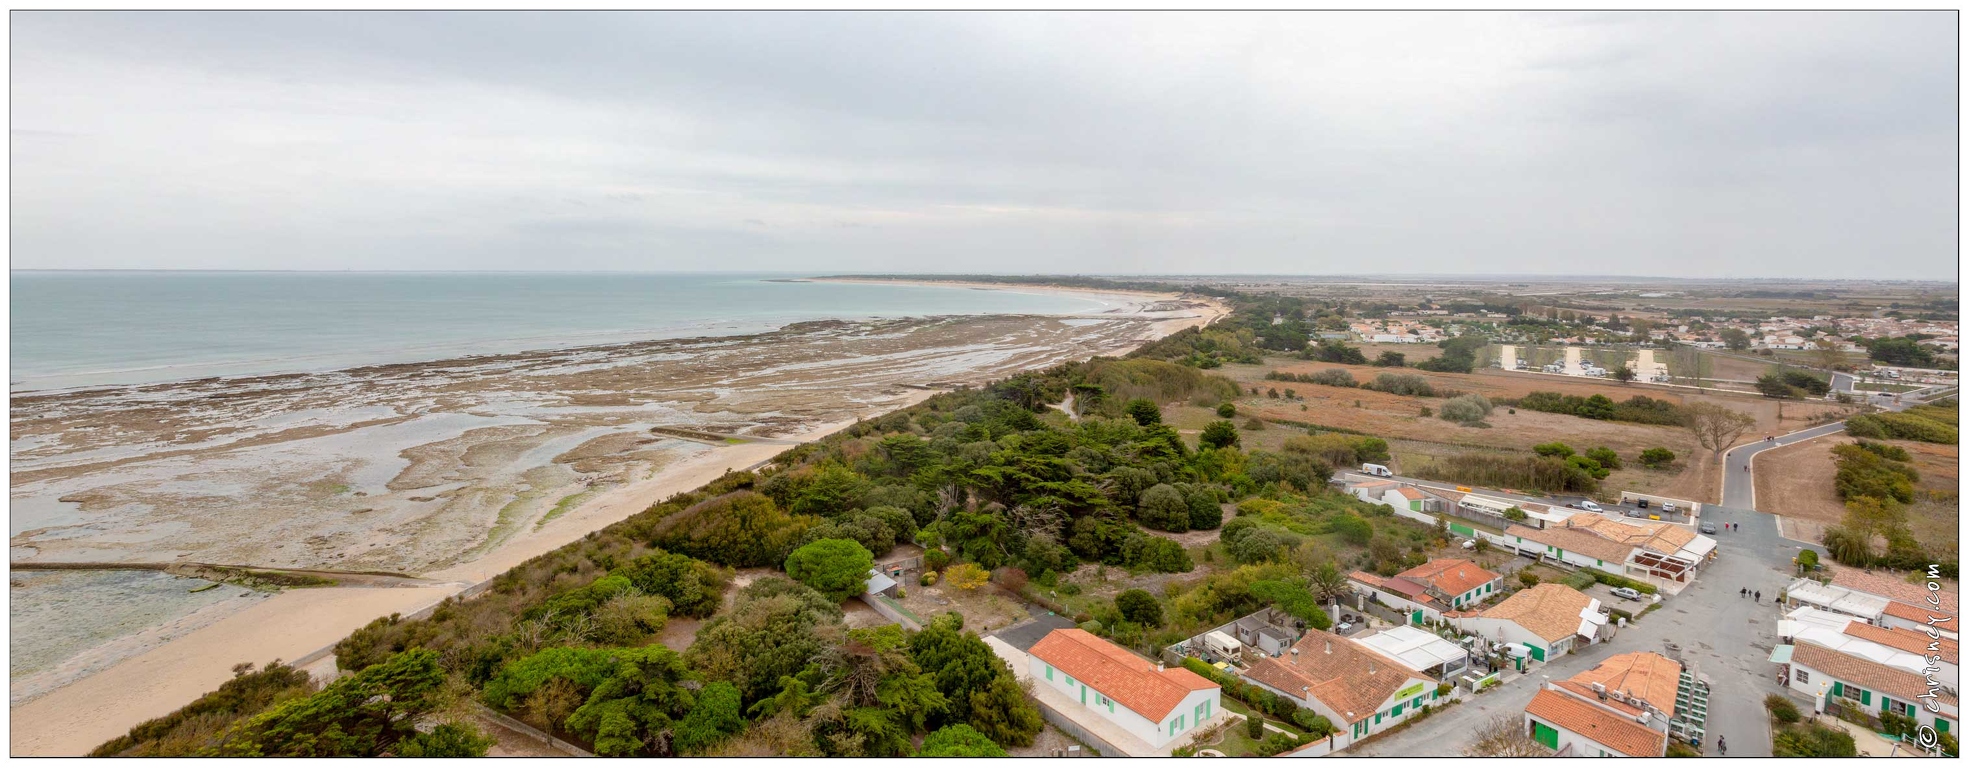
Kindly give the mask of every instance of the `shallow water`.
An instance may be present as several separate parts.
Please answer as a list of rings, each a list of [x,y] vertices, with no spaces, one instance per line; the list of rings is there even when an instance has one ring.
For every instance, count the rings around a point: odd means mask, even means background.
[[[967,314],[1066,314],[1102,312],[1116,305],[1076,295],[894,284],[796,282],[768,275],[661,274],[116,272],[12,272],[11,389],[19,391],[315,370],[634,340],[755,333],[801,320]]]
[[[213,584],[207,581],[174,576],[154,571],[15,571],[10,574],[10,681],[17,683],[116,641],[122,641],[114,653],[90,655],[90,665],[97,668],[142,651],[154,642],[132,642],[130,638],[147,630],[169,627],[175,631],[158,632],[143,640],[158,641],[197,628],[182,621],[205,608],[213,621],[232,607],[244,608],[258,595],[250,590],[225,584],[197,594],[188,590]],[[21,695],[41,692],[15,689],[16,704]]]

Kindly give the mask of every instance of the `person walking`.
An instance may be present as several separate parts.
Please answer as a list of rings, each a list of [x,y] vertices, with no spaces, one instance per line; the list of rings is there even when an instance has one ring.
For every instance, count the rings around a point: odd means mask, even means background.
[[[1718,741],[1719,754],[1726,756],[1727,754],[1727,745],[1724,737],[1719,736]]]
[[[1747,597],[1749,591],[1746,587],[1740,590],[1740,598]]]
[[[1754,601],[1761,603],[1761,591],[1753,592],[1753,597]]]

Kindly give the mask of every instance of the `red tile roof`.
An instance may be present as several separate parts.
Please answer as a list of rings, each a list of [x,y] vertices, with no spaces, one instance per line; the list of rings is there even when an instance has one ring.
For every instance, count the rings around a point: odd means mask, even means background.
[[[1932,621],[1938,627],[1946,631],[1959,632],[1953,611],[1939,610],[1926,604],[1916,605],[1896,600],[1890,600],[1882,612],[1886,615],[1926,625]]]
[[[1548,723],[1578,734],[1630,757],[1659,757],[1665,754],[1666,734],[1646,727],[1634,721],[1556,690],[1542,688],[1525,708],[1527,713]]]
[[[1548,582],[1538,584],[1515,593],[1499,604],[1479,613],[1480,617],[1511,621],[1549,642],[1556,642],[1577,634],[1582,620],[1581,613],[1591,606],[1593,598],[1567,586]]]
[[[1932,639],[1924,632],[1901,628],[1888,628],[1869,625],[1856,620],[1848,623],[1844,631],[1847,635],[1923,656],[1938,655],[1947,663],[1958,664],[1959,646],[1958,641],[1946,638]],[[1930,650],[1931,645],[1935,645],[1935,650]]]
[[[1806,642],[1797,644],[1793,649],[1792,664],[1805,666],[1844,682],[1910,702],[1918,701],[1929,692],[1926,680],[1914,673],[1841,653]],[[1957,698],[1943,690],[1936,690],[1936,700],[1943,704],[1957,707]]]
[[[1432,560],[1421,566],[1399,573],[1397,577],[1432,586],[1453,598],[1501,577],[1488,571],[1467,560],[1448,558]]]
[[[1182,667],[1158,669],[1156,664],[1080,629],[1059,629],[1050,633],[1031,648],[1031,654],[1134,712],[1157,722],[1178,706],[1191,692],[1220,688],[1216,684]]]
[[[1310,629],[1293,648],[1293,652],[1274,658],[1262,658],[1246,673],[1246,677],[1295,696],[1308,696],[1343,714],[1352,713],[1352,723],[1371,716],[1409,680],[1420,679],[1435,682],[1435,678],[1412,671],[1399,663],[1347,638]]]
[[[1403,486],[1397,491],[1405,498],[1411,500],[1421,500],[1427,498],[1427,495],[1411,487]]]
[[[1663,713],[1674,714],[1682,666],[1677,662],[1651,652],[1631,652],[1606,658],[1592,669],[1573,676],[1568,680],[1590,690],[1593,683],[1600,683],[1606,691],[1622,692],[1627,698],[1641,698]]]

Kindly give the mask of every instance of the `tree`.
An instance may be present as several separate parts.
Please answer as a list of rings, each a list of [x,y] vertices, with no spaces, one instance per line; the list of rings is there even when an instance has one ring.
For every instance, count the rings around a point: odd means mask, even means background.
[[[874,565],[873,555],[859,543],[845,539],[821,539],[801,547],[793,552],[786,561],[785,570],[790,577],[837,602],[862,594]]]
[[[730,682],[716,681],[705,685],[698,695],[695,704],[676,728],[674,746],[679,753],[696,754],[743,729],[746,722],[740,712],[740,694]]]
[[[969,591],[981,586],[989,580],[989,573],[974,563],[965,562],[955,565],[946,570],[944,578],[948,584],[962,590]]]
[[[1226,402],[1219,405],[1216,410],[1216,414],[1221,418],[1228,419],[1235,417],[1237,413],[1236,405],[1230,402]]]
[[[1339,534],[1348,541],[1356,545],[1366,545],[1373,535],[1373,527],[1368,521],[1351,512],[1347,512],[1333,517],[1329,523],[1330,529]]]
[[[1835,340],[1828,338],[1820,338],[1813,341],[1813,354],[1820,368],[1832,369],[1840,365],[1844,362],[1843,354],[1839,351],[1839,345]]]
[[[1322,602],[1326,602],[1341,594],[1349,588],[1346,577],[1333,559],[1329,558],[1319,563],[1309,574],[1309,588],[1314,591]]]
[[[1182,533],[1190,529],[1191,512],[1188,501],[1178,489],[1168,484],[1157,484],[1142,493],[1136,517],[1142,524],[1155,529]]]
[[[1383,351],[1372,364],[1379,367],[1405,367],[1405,354],[1392,351]]]
[[[1160,409],[1153,401],[1143,398],[1136,398],[1128,401],[1124,406],[1124,412],[1142,426],[1161,423],[1161,416]]]
[[[428,733],[418,733],[400,741],[389,751],[397,757],[412,758],[464,757],[482,757],[496,741],[485,735],[474,726],[467,724],[441,723]]]
[[[1614,378],[1622,382],[1632,382],[1637,376],[1636,372],[1629,366],[1623,365],[1612,370],[1611,372]]]
[[[1522,586],[1527,588],[1535,586],[1541,581],[1537,574],[1527,570],[1522,570],[1518,572],[1518,578]]]
[[[435,708],[446,677],[435,650],[417,649],[399,653],[382,662],[340,679],[313,695],[290,699],[240,723],[224,737],[219,756],[271,756],[294,757],[374,756],[415,735],[415,722]]]
[[[945,726],[929,734],[916,754],[920,757],[1007,757],[1008,753],[1000,746],[966,724],[959,723]]]
[[[1496,715],[1477,730],[1472,744],[1463,752],[1466,757],[1548,757],[1554,753],[1532,739],[1528,733],[1521,716],[1512,714]]]
[[[1717,335],[1729,350],[1740,351],[1750,348],[1750,339],[1747,333],[1740,329],[1734,328],[1724,328]]]
[[[1677,457],[1671,450],[1660,447],[1645,449],[1640,455],[1640,459],[1643,466],[1650,469],[1661,469],[1669,467]]]
[[[1807,549],[1801,549],[1800,553],[1796,556],[1795,561],[1801,572],[1808,573],[1816,570],[1819,565],[1819,558],[1818,554],[1815,550]]]
[[[1163,622],[1162,610],[1158,601],[1146,591],[1139,589],[1129,589],[1116,596],[1114,603],[1122,618],[1128,621],[1150,627],[1160,627]]]
[[[1756,424],[1756,419],[1749,415],[1712,402],[1700,401],[1683,406],[1687,416],[1687,427],[1693,434],[1699,445],[1712,451],[1713,455],[1718,458],[1735,443],[1738,438]]]
[[[1213,448],[1223,448],[1237,446],[1240,442],[1238,431],[1234,423],[1227,420],[1217,420],[1209,423],[1202,432],[1199,439],[1200,444],[1204,447]]]
[[[1599,466],[1612,470],[1620,469],[1622,463],[1618,455],[1613,449],[1602,446],[1587,450],[1584,456],[1598,463]]]
[[[1575,454],[1574,449],[1562,442],[1553,441],[1532,446],[1534,451],[1537,455],[1565,459]]]
[[[1488,399],[1479,394],[1464,394],[1446,401],[1439,407],[1439,413],[1442,419],[1464,424],[1474,424],[1481,421],[1491,412],[1492,406]]]

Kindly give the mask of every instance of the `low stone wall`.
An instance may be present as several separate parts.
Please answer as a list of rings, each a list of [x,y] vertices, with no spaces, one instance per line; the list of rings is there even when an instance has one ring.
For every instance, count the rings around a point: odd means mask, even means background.
[[[554,737],[523,722],[497,712],[480,704],[474,703],[475,713],[500,725],[547,744],[570,755],[580,757],[595,757],[595,755],[577,746]]]
[[[1126,752],[1101,739],[1089,731],[1083,728],[1069,717],[1055,709],[1042,699],[1035,696],[1034,700],[1046,721],[1065,734],[1098,751],[1101,756],[1118,757],[1129,756]]]
[[[864,594],[858,598],[879,614],[909,630],[921,630],[922,626],[917,622],[906,615],[881,597]]]

